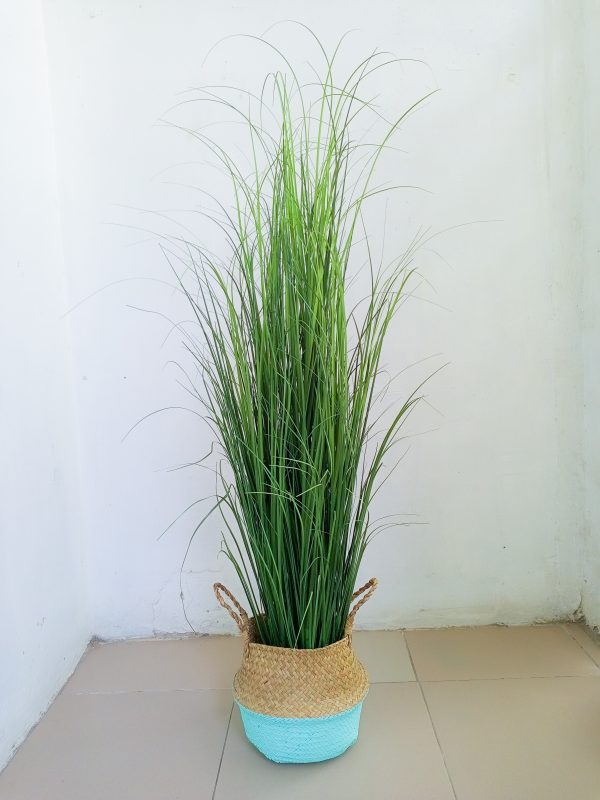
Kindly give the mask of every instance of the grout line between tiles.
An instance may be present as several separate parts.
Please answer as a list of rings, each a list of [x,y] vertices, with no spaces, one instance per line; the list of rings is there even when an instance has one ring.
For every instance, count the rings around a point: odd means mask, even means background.
[[[563,674],[555,675],[532,675],[510,676],[457,678],[422,679],[420,682],[428,684],[433,683],[450,683],[473,682],[515,681],[528,680],[549,680],[564,679],[568,680],[577,679],[583,679],[598,680],[600,677],[600,670],[597,674],[587,674],[567,675]]]
[[[215,797],[223,759],[228,736],[232,717],[234,704],[232,703],[231,707],[227,726],[223,743],[223,745],[219,761],[218,768],[211,800],[215,800]]]
[[[408,642],[404,636],[406,648],[415,677],[418,686],[425,706],[436,741],[444,766],[453,795],[454,800],[458,800],[458,796],[450,773],[446,759],[433,719],[425,694],[417,673]]]
[[[567,629],[564,624],[560,627],[566,635],[579,646],[579,647],[594,664],[596,666],[600,668],[600,664],[586,649],[580,641],[576,637],[571,634],[570,629]],[[595,644],[594,640],[584,631],[585,636],[589,638],[591,643]]]
[[[231,690],[231,685],[218,687],[201,687],[186,689],[176,687],[172,688],[158,689],[154,688],[144,689],[129,689],[71,690],[64,693],[66,697],[75,696],[105,696],[112,695],[143,694],[160,694],[173,693],[177,692],[182,693],[222,692]]]

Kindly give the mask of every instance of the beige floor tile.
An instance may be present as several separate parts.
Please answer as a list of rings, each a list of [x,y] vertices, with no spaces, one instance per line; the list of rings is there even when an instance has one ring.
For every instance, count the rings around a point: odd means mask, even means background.
[[[61,695],[0,776],[0,800],[175,800],[195,800],[212,796],[231,708],[231,693],[227,690],[208,690],[199,692],[169,692],[102,695]]]
[[[452,800],[453,794],[419,686],[415,683],[375,684],[364,703],[359,742],[340,758],[318,764],[298,765],[281,765],[270,762],[251,746],[244,736],[238,710],[235,708],[227,740],[216,793],[216,800],[322,800],[334,798],[355,800]]]
[[[375,683],[400,682],[416,680],[402,631],[358,631],[353,634],[353,644],[356,654],[368,671],[370,682]]]
[[[600,667],[600,637],[593,638],[588,632],[585,625],[578,623],[565,623],[562,627],[583,649],[595,662]]]
[[[211,636],[174,640],[158,640],[134,641],[99,644],[92,646],[84,656],[76,671],[65,687],[66,693],[81,692],[149,691],[178,689],[191,690],[230,687],[235,671],[239,668],[242,652],[241,637]]]
[[[459,800],[597,800],[600,796],[600,678],[552,678],[426,683],[424,689],[431,715],[443,749],[447,766]]]
[[[419,680],[458,680],[492,678],[599,675],[599,668],[592,660],[559,625],[539,625],[523,627],[490,626],[475,628],[456,628],[407,631],[405,636]]]

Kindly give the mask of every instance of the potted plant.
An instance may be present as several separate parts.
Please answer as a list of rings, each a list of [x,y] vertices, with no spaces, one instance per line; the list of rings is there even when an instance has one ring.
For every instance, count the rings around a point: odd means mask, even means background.
[[[359,93],[363,83],[382,64],[378,53],[360,62],[341,85],[334,80],[334,59],[327,59],[323,79],[303,87],[293,71],[271,75],[272,105],[258,97],[260,116],[239,111],[248,131],[252,168],[248,176],[219,143],[193,131],[223,163],[232,182],[233,212],[221,206],[230,252],[224,260],[188,244],[189,262],[196,286],[181,282],[202,334],[187,340],[202,379],[199,392],[225,457],[217,499],[225,524],[224,549],[239,578],[250,609],[250,616],[222,584],[215,584],[216,597],[238,624],[244,644],[242,664],[233,685],[248,739],[270,759],[281,762],[305,762],[329,759],[345,751],[357,738],[361,708],[368,689],[367,674],[352,650],[352,628],[356,613],[376,589],[375,578],[355,591],[359,568],[372,532],[368,511],[388,454],[407,415],[419,398],[415,391],[395,412],[377,439],[372,438],[381,420],[374,418],[383,341],[413,272],[409,252],[381,271],[369,262],[370,290],[366,298],[354,308],[346,308],[353,244],[362,223],[361,208],[372,194],[371,181],[378,157],[413,106],[386,128],[377,145],[364,147],[351,138],[356,118],[373,108]],[[269,128],[259,120],[268,104],[276,123]]]

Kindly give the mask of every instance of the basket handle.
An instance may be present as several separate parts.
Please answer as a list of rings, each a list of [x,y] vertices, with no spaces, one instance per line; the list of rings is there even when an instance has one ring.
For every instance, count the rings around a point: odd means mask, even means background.
[[[346,625],[346,634],[351,633],[355,617],[359,609],[365,604],[375,591],[378,582],[376,578],[371,578],[370,580],[354,592],[352,596],[352,601],[360,597],[361,599],[356,602],[352,608],[349,614]]]
[[[231,592],[221,583],[215,583],[213,588],[216,598],[219,603],[230,615],[236,623],[242,635],[247,631],[248,623],[248,617],[247,613]],[[224,598],[223,594],[233,603],[233,607]],[[234,610],[234,606],[238,613]]]

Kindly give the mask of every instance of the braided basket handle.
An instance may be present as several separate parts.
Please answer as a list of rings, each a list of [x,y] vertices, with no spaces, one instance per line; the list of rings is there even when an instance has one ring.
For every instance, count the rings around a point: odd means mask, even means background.
[[[247,613],[231,592],[221,583],[215,583],[213,588],[216,598],[219,603],[230,615],[237,625],[243,636],[247,633],[248,625],[248,617]],[[231,605],[224,599],[223,594],[228,598],[232,605]]]
[[[354,592],[352,596],[352,601],[360,597],[360,599],[354,605],[351,610],[347,619],[345,631],[346,635],[351,635],[355,617],[359,609],[365,604],[375,591],[378,582],[376,578],[371,578],[370,580]]]

